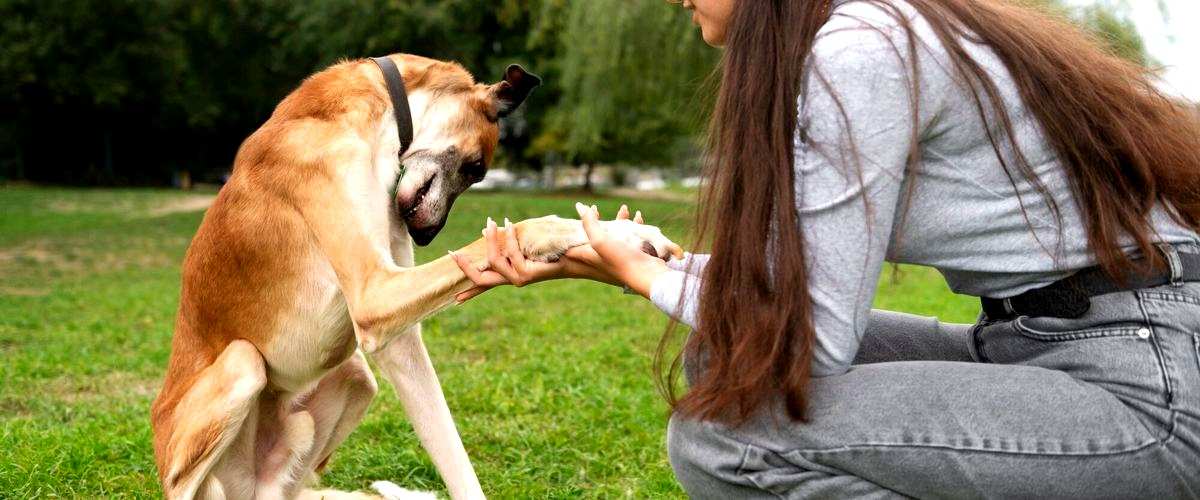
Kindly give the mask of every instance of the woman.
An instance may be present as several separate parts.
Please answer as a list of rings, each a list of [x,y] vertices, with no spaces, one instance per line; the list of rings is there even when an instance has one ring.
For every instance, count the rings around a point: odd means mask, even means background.
[[[477,285],[463,300],[494,285],[583,276],[628,287],[694,330],[684,350],[690,389],[674,403],[667,439],[671,463],[685,490],[694,497],[893,497],[1179,498],[1200,495],[1200,163],[1200,125],[1181,107],[1156,91],[1143,70],[1108,54],[1075,28],[1007,0],[684,0],[709,45],[725,47],[721,86],[712,121],[700,229],[712,252],[669,265],[604,237],[593,208],[578,207],[592,243],[557,264],[527,265],[491,222],[485,231],[496,249],[485,273],[464,267]],[[869,309],[884,260],[936,267],[954,291],[981,297],[984,312],[974,326]]]

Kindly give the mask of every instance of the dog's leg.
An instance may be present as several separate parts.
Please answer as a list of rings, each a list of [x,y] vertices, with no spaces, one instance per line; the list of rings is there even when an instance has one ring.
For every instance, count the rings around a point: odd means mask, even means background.
[[[194,498],[203,483],[206,493],[213,496],[223,496],[223,489],[219,481],[205,483],[210,471],[238,435],[248,416],[256,406],[259,395],[266,383],[266,377],[263,359],[255,347],[247,341],[240,340],[230,343],[211,365],[202,370],[175,407],[173,413],[174,423],[162,461],[163,485],[167,497],[173,499],[189,499]]]
[[[310,459],[314,448],[315,424],[313,415],[306,411],[298,411],[287,415],[269,432],[277,433],[271,440],[274,444],[264,456],[256,456],[256,473],[255,498],[288,498],[297,491],[300,481],[304,475],[304,463]],[[261,435],[257,438],[262,441]]]
[[[355,191],[347,186],[361,186],[362,182],[343,179],[345,186],[337,182],[312,182],[292,193],[291,204],[296,207],[324,255],[328,258],[338,278],[340,288],[347,302],[358,340],[363,351],[370,354],[383,347],[407,328],[453,303],[455,295],[474,286],[451,257],[447,256],[416,267],[401,267],[393,260],[389,246],[382,236],[369,233],[366,228],[377,226],[371,222],[372,208],[347,193]],[[534,258],[561,255],[567,248],[587,243],[580,221],[548,217],[517,223],[518,238],[523,249],[536,247]],[[647,241],[664,255],[668,246],[677,248],[654,229],[621,221],[606,221],[606,225],[620,233],[628,233],[639,242]],[[480,239],[456,251],[478,266],[486,265],[487,242]]]
[[[358,425],[364,416],[369,405],[378,391],[378,385],[362,351],[357,351],[332,372],[322,379],[312,396],[305,404],[317,423],[316,452],[312,468],[318,473],[323,472],[335,450]]]
[[[455,500],[485,498],[457,431],[433,366],[422,340],[419,325],[415,325],[373,355],[384,375],[395,388],[420,441],[433,460],[451,495]]]
[[[270,430],[258,434],[257,439],[260,446],[271,447],[259,450],[252,467],[257,477],[254,496],[258,498],[292,498],[307,483],[316,483],[316,474],[322,470],[337,447],[359,423],[377,390],[377,385],[364,356],[356,351],[352,356],[324,376],[313,389],[298,397],[287,396],[277,400],[267,399],[262,405],[262,413],[271,416]]]

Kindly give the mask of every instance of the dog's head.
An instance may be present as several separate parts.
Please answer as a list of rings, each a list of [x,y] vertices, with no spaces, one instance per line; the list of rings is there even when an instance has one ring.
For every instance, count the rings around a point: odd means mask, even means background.
[[[452,205],[459,194],[484,178],[499,140],[498,121],[516,109],[542,80],[515,64],[507,68],[501,81],[493,84],[476,84],[469,73],[456,64],[431,61],[422,72],[414,72],[415,81],[409,82],[410,105],[412,109],[415,133],[412,145],[402,159],[404,173],[396,188],[395,205],[398,215],[402,217],[414,242],[422,247],[432,241],[444,225]]]

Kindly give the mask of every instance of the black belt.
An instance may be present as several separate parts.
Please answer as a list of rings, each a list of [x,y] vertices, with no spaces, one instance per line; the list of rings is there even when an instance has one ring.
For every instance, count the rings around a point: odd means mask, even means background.
[[[1166,249],[1168,268],[1144,274],[1131,273],[1121,282],[1114,281],[1098,267],[1086,268],[1068,277],[1041,288],[1030,290],[1008,299],[981,298],[982,309],[988,320],[997,321],[1007,320],[1020,316],[1070,318],[1079,318],[1090,309],[1090,297],[1109,293],[1153,287],[1175,282],[1200,281],[1200,254],[1184,253]]]

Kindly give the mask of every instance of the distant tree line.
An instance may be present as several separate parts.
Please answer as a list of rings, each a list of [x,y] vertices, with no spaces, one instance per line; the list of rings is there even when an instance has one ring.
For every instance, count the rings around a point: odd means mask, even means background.
[[[505,124],[504,163],[538,169],[546,161],[578,165],[598,163],[677,164],[693,158],[707,103],[703,89],[720,53],[705,46],[684,12],[663,2],[643,0],[0,0],[0,178],[71,184],[165,184],[180,170],[211,180],[229,168],[239,143],[269,116],[275,104],[309,74],[342,59],[405,52],[459,61],[482,81],[493,81],[507,63],[519,62],[546,80],[519,116]],[[1140,39],[1128,23],[1103,10],[1083,17],[1130,58],[1145,61]]]

